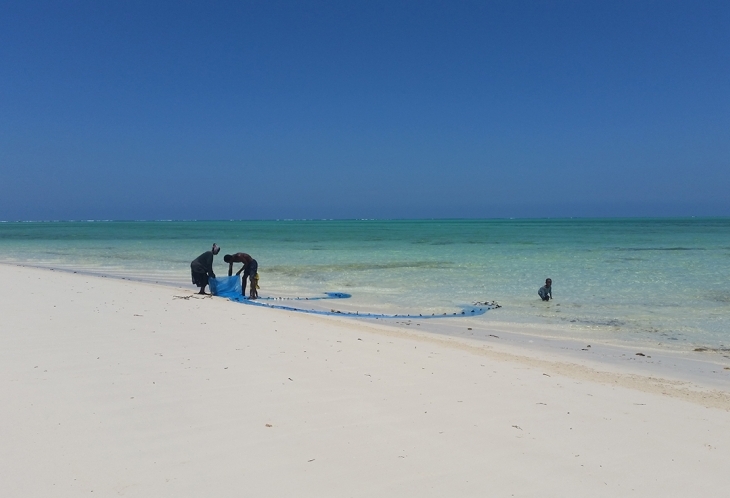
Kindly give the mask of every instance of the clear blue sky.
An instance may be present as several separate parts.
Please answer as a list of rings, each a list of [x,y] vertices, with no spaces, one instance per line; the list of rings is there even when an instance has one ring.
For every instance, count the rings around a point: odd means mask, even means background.
[[[617,1],[343,2],[158,2],[146,1],[0,2],[0,219],[135,219],[372,218],[730,215],[730,2]]]

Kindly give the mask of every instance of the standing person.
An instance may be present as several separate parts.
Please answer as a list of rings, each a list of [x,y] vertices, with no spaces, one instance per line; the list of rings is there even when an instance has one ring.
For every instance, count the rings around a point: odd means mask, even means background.
[[[552,281],[550,278],[547,278],[544,286],[543,286],[538,290],[538,294],[543,301],[548,301],[553,298],[551,289]]]
[[[211,251],[205,252],[191,262],[191,267],[192,283],[200,288],[199,294],[205,294],[205,288],[208,284],[209,278],[216,278],[213,269],[213,262],[214,256],[218,254],[220,250],[219,246],[217,244],[213,244]]]
[[[242,295],[245,295],[246,289],[246,278],[249,277],[251,285],[250,298],[254,299],[258,297],[256,281],[257,283],[257,271],[258,265],[256,260],[246,253],[236,253],[236,254],[224,256],[224,261],[229,264],[228,276],[232,276],[233,263],[242,263],[242,267],[236,274],[238,277],[243,271],[242,284]]]
[[[259,279],[258,273],[257,272],[250,275],[250,296],[249,294],[250,299],[257,299],[258,297],[258,291],[259,287],[258,283]]]

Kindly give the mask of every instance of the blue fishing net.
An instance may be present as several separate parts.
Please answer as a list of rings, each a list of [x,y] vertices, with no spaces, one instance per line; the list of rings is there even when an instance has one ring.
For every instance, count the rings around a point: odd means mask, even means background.
[[[237,275],[235,276],[230,276],[211,278],[209,280],[209,284],[212,295],[230,298],[240,298],[242,294],[241,277]]]
[[[256,300],[252,300],[242,295],[242,285],[240,276],[209,278],[210,289],[212,294],[238,302],[255,306],[320,315],[334,315],[364,318],[386,319],[391,318],[422,319],[464,316],[476,316],[484,314],[488,310],[500,307],[495,303],[476,303],[459,307],[459,311],[448,313],[437,314],[433,313],[429,314],[416,313],[406,314],[385,314],[368,312],[331,310],[331,311],[301,308],[285,305],[285,301],[314,301],[326,299],[347,299],[353,296],[347,293],[337,292],[329,292],[322,296],[281,298],[271,297],[263,297]]]

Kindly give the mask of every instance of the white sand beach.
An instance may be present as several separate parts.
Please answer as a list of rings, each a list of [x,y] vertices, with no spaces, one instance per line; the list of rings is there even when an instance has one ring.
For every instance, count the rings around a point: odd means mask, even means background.
[[[251,307],[216,298],[195,296],[191,290],[65,272],[0,265],[0,275],[6,284],[0,291],[0,496],[259,497],[505,496],[510,497],[725,496],[730,488],[730,391],[681,381],[682,371],[666,379],[539,352],[394,326]]]

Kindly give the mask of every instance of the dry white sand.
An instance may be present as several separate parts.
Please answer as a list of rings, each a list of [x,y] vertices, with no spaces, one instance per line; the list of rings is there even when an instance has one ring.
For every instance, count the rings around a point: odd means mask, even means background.
[[[192,298],[192,291],[46,270],[0,266],[0,397],[0,497],[72,496],[223,497],[524,496],[528,497],[727,496],[730,485],[730,398],[727,392],[687,388],[674,382],[615,372],[493,349],[490,345],[337,318],[324,318],[247,306],[215,298]]]

